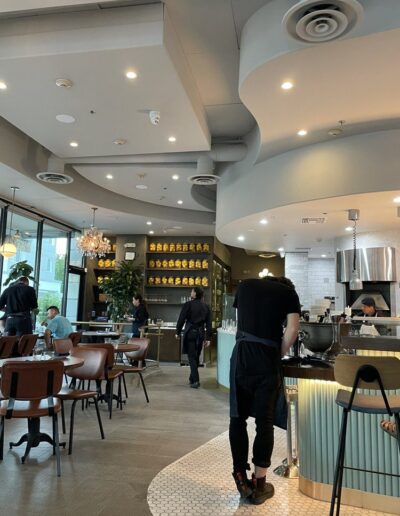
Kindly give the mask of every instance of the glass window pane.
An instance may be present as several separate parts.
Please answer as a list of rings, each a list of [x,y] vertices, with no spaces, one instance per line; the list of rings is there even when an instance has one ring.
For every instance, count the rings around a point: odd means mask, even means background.
[[[48,306],[55,305],[62,311],[62,304],[64,284],[65,264],[67,249],[67,233],[57,228],[44,224],[43,229],[42,247],[41,251],[39,285],[38,297],[39,313],[38,317],[40,321],[46,318],[46,310]]]
[[[39,222],[16,213],[14,214],[12,224],[13,228],[12,235],[17,237],[15,240],[17,251],[16,255],[8,258],[4,258],[3,262],[2,281],[1,290],[6,289],[3,285],[9,274],[10,269],[15,263],[26,260],[28,264],[35,268],[35,262],[37,239],[37,227]],[[10,212],[8,213],[7,230],[7,235],[9,235]],[[32,281],[31,284],[33,286]]]
[[[74,266],[81,267],[83,266],[83,257],[81,252],[77,247],[76,242],[77,244],[77,237],[81,234],[77,232],[76,233],[72,233],[71,238],[70,256],[70,260],[69,263]]]
[[[79,274],[69,273],[68,278],[68,293],[67,298],[66,317],[71,321],[76,321],[78,317],[78,312],[79,298],[81,277]]]

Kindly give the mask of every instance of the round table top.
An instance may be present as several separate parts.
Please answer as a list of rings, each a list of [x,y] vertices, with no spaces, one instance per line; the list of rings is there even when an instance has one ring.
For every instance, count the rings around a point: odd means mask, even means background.
[[[73,369],[79,367],[84,364],[84,359],[81,358],[68,356],[69,357],[49,357],[49,359],[53,360],[61,360],[64,364],[64,369],[67,370]],[[3,359],[0,360],[0,367],[2,367],[4,363],[13,361],[24,362],[41,362],[41,357],[39,358],[31,356],[25,357],[18,357]]]
[[[137,344],[125,343],[127,344],[119,344],[115,345],[114,349],[115,353],[127,352],[131,352],[140,350],[141,348],[141,346]]]

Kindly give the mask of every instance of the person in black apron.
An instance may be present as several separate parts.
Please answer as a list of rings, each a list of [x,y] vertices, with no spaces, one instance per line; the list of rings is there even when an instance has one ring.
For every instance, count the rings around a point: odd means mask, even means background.
[[[15,283],[3,291],[0,297],[0,310],[4,310],[6,316],[5,331],[5,335],[14,336],[21,336],[27,334],[32,334],[33,329],[32,324],[32,311],[38,307],[36,293],[33,287],[29,287],[29,278],[24,276],[19,278]]]
[[[140,338],[140,331],[141,327],[146,326],[148,322],[148,317],[149,317],[146,304],[141,295],[137,294],[133,297],[132,302],[134,307],[133,311],[132,320],[132,337],[136,338]]]
[[[200,287],[194,287],[191,292],[191,301],[185,303],[182,308],[176,327],[176,338],[180,340],[183,326],[184,326],[183,337],[183,353],[187,353],[190,367],[190,372],[189,383],[191,388],[199,388],[200,386],[198,369],[200,356],[203,346],[207,347],[210,345],[212,332],[211,315],[211,311],[209,307],[203,300],[204,292]]]
[[[230,379],[230,423],[229,434],[233,463],[233,476],[241,496],[248,499],[251,503],[260,504],[274,495],[273,485],[266,482],[267,469],[270,465],[274,442],[273,429],[276,401],[282,383],[281,356],[285,354],[295,341],[298,335],[300,307],[299,299],[294,289],[275,279],[271,281],[268,277],[261,279],[248,279],[239,284],[233,307],[237,308],[238,329],[235,346],[231,356]],[[247,478],[249,444],[247,430],[247,417],[255,417],[256,427],[256,435],[253,445],[253,462],[255,469],[251,483]],[[286,320],[286,330],[283,336],[283,324]]]

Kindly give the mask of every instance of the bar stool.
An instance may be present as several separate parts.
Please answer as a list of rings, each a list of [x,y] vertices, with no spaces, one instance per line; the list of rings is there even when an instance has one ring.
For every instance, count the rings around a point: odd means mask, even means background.
[[[381,357],[359,356],[339,355],[335,362],[334,372],[336,381],[345,387],[352,387],[352,391],[339,389],[336,398],[336,402],[343,410],[341,427],[330,509],[330,516],[334,514],[336,504],[336,516],[340,513],[341,494],[344,468],[355,471],[361,471],[400,478],[400,475],[378,471],[366,470],[361,468],[344,465],[348,415],[352,411],[368,414],[387,414],[395,417],[396,427],[396,436],[400,453],[400,395],[393,395],[387,396],[385,390],[400,389],[400,360],[394,357]],[[371,395],[357,392],[357,389],[366,389],[379,391],[379,395]]]
[[[288,405],[287,430],[286,434],[287,442],[287,457],[280,466],[274,469],[274,473],[279,476],[293,479],[299,477],[298,446],[298,385],[289,385],[285,387],[285,392]],[[293,409],[295,419],[294,440],[294,446],[293,448],[292,427],[292,411]]]

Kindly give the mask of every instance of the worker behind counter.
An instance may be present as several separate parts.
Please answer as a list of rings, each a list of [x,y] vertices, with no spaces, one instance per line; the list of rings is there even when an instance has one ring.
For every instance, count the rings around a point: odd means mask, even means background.
[[[389,335],[391,332],[390,328],[388,328],[384,325],[377,325],[368,321],[363,321],[360,331],[360,335],[370,335],[374,336],[381,335]],[[377,310],[376,305],[374,298],[370,297],[365,297],[361,302],[362,315],[374,318],[383,317],[382,311]],[[373,327],[373,330],[370,328]]]

